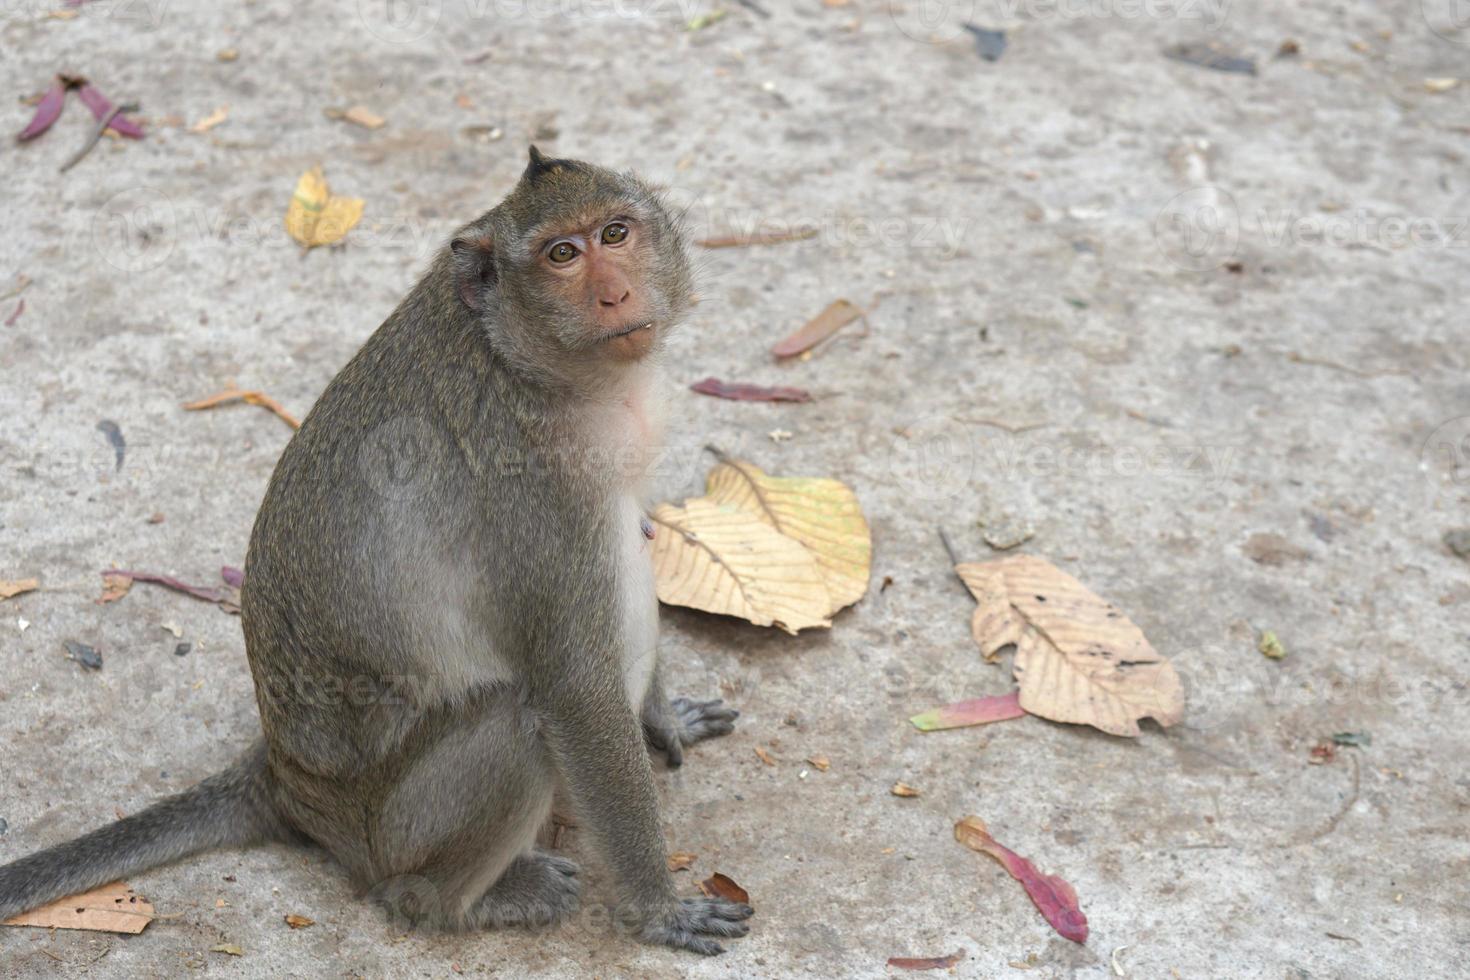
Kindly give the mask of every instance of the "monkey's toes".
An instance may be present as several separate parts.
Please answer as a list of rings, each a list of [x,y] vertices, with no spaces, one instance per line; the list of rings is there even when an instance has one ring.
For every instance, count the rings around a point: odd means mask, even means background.
[[[681,899],[676,909],[645,926],[641,937],[646,941],[685,949],[705,955],[715,955],[724,951],[723,947],[707,936],[735,938],[748,934],[749,926],[742,921],[754,912],[750,906],[716,898]]]
[[[739,717],[739,711],[726,707],[721,699],[698,702],[685,698],[679,698],[672,701],[672,706],[680,721],[683,742],[687,745],[704,739],[726,735],[733,731],[735,719]]]
[[[518,926],[541,927],[553,925],[568,918],[579,906],[581,883],[577,876],[579,869],[575,863],[567,859],[537,851],[516,861],[477,904],[474,917],[481,924],[492,927]]]

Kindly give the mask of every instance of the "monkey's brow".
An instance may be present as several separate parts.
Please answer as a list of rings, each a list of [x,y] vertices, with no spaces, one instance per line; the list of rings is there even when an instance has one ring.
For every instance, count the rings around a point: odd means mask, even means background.
[[[640,222],[645,220],[641,212],[629,202],[605,211],[600,211],[592,216],[581,216],[573,218],[556,218],[541,222],[529,229],[522,240],[528,243],[532,252],[540,251],[559,238],[593,232],[614,221],[627,221]]]

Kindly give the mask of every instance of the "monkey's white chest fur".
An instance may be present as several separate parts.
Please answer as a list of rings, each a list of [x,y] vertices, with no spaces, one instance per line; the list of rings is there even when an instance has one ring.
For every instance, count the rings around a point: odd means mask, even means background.
[[[643,534],[641,523],[643,514],[636,498],[630,494],[619,502],[620,524],[618,573],[625,634],[623,676],[629,702],[635,713],[640,711],[656,665],[658,628],[658,610],[653,571],[651,544]]]
[[[652,562],[652,544],[642,532],[644,512],[639,500],[648,466],[654,461],[662,436],[665,406],[661,372],[651,363],[635,374],[624,398],[617,400],[603,420],[609,429],[609,444],[627,451],[623,461],[634,463],[630,469],[621,471],[615,481],[614,513],[617,524],[617,565],[625,635],[623,673],[628,699],[635,713],[640,711],[657,662],[658,608]]]

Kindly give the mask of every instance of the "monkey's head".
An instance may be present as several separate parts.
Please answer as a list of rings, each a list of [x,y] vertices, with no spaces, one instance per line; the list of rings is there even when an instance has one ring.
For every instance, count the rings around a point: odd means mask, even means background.
[[[501,204],[460,231],[452,243],[452,270],[457,298],[484,322],[492,344],[511,363],[538,377],[576,383],[617,375],[617,368],[640,362],[662,348],[665,336],[691,306],[692,280],[680,226],[656,192],[631,174],[620,174],[579,161],[547,158],[532,146],[528,166],[513,191]]]

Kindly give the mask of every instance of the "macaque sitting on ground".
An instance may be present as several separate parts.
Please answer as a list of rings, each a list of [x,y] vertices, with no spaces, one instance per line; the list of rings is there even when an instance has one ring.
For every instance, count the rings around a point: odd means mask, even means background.
[[[133,816],[0,869],[0,919],[205,849],[284,840],[315,842],[344,864],[356,886],[411,926],[455,930],[556,923],[575,911],[580,887],[576,864],[535,846],[557,790],[563,791],[617,882],[621,919],[643,940],[710,954],[722,951],[715,938],[745,935],[751,907],[717,898],[680,898],[668,869],[647,745],[679,766],[685,746],[730,731],[737,713],[718,702],[666,698],[657,665],[657,601],[639,497],[642,466],[660,439],[659,358],[667,333],[691,306],[691,273],[678,225],[655,192],[637,179],[572,160],[546,158],[532,147],[529,166],[505,201],[458,231],[407,297],[325,390],[276,465],[250,540],[241,615],[264,735],[233,767]]]

